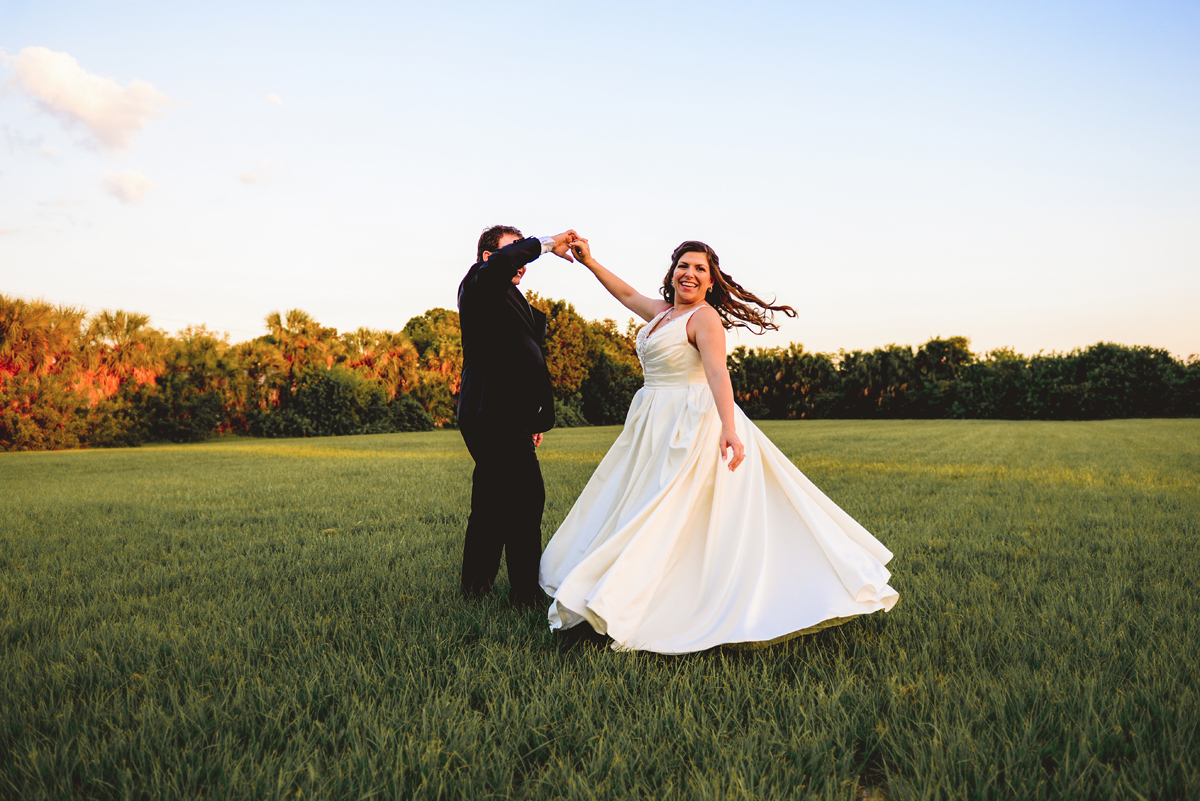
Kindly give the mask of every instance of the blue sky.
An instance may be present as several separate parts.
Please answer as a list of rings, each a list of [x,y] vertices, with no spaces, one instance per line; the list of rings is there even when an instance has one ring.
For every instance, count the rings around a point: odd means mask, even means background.
[[[164,329],[202,322],[242,340],[261,333],[268,312],[300,307],[328,326],[396,329],[429,307],[450,307],[481,228],[500,221],[540,235],[573,227],[591,240],[598,259],[649,294],[660,282],[673,246],[688,238],[707,240],[740,283],[800,310],[776,335],[730,337],[730,346],[801,343],[825,351],[923,342],[933,336],[966,335],[977,352],[1007,345],[1023,352],[1066,350],[1104,340],[1168,348],[1179,356],[1200,350],[1200,5],[1179,3],[923,4],[867,3],[290,3],[0,2],[0,293],[148,313]],[[571,301],[586,318],[630,317],[582,268],[547,256],[532,266],[522,287]]]

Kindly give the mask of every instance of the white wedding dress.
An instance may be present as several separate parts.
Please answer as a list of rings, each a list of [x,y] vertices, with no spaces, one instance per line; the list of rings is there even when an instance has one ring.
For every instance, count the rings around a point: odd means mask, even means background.
[[[636,348],[644,370],[645,385],[634,397],[622,431],[542,555],[540,578],[544,590],[554,598],[548,615],[552,630],[586,623],[615,640],[612,647],[673,654],[699,651],[721,644],[767,643],[839,623],[848,617],[892,608],[898,599],[885,566],[893,554],[813,485],[736,406],[736,433],[745,446],[745,461],[732,473],[719,455],[720,420],[697,350],[686,338],[687,313],[652,331],[662,313],[639,331]]]

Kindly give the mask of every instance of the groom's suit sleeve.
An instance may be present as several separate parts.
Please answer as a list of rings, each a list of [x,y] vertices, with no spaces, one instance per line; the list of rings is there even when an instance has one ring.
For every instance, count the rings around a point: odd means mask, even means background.
[[[473,287],[464,287],[465,291],[471,288],[487,292],[505,292],[520,268],[539,257],[544,251],[543,242],[535,237],[528,237],[508,245],[492,253],[486,261],[481,263],[469,280]]]

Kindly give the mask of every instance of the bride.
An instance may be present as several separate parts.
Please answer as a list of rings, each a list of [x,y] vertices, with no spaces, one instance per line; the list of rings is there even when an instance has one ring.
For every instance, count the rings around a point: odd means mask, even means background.
[[[899,596],[888,584],[890,551],[814,486],[735,405],[726,363],[725,330],[734,326],[774,330],[773,311],[795,316],[793,308],[765,303],[720,270],[716,253],[704,243],[688,240],[675,249],[659,298],[643,296],[595,260],[585,239],[571,245],[575,255],[619,302],[646,321],[635,340],[646,383],[634,396],[622,431],[545,550],[540,563],[540,584],[553,599],[549,612],[551,629],[564,629],[584,623],[613,639],[613,647],[673,654],[700,651],[721,644],[769,643],[843,622],[853,616],[893,608]]]

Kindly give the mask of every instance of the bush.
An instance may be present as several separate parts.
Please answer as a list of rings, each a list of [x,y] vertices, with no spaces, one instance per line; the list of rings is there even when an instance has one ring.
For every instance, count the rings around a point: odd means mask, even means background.
[[[896,416],[932,419],[976,417],[964,403],[959,378],[976,359],[969,349],[966,337],[952,337],[948,339],[934,338],[920,347],[913,358],[911,378],[909,382],[906,396],[898,406],[902,411]]]
[[[578,394],[563,400],[555,400],[555,427],[561,428],[578,427],[591,425],[583,414],[582,399]]]
[[[825,354],[807,354],[795,343],[788,348],[736,349],[727,359],[736,400],[749,417],[782,419],[811,418],[913,418],[1063,420],[1200,415],[1200,360],[1192,356],[1185,365],[1163,349],[1102,343],[1067,353],[1026,357],[1004,348],[976,358],[964,337],[934,338],[915,351],[895,344],[869,351],[839,352],[834,360]]]
[[[385,433],[393,430],[392,413],[387,403],[386,392],[382,387],[340,367],[306,373],[299,378],[285,406],[259,414],[253,420],[251,433],[268,437],[298,437]]]
[[[604,350],[598,350],[587,377],[580,386],[581,411],[589,424],[596,425],[624,424],[633,396],[644,383],[639,369],[631,365],[622,363],[614,359]]]
[[[231,410],[238,406],[238,393],[232,388],[248,374],[239,366],[237,354],[230,349],[226,341],[202,327],[189,327],[168,341],[161,370],[150,384],[135,384],[132,392],[126,389],[132,382],[126,382],[121,392],[128,400],[138,421],[139,434],[146,439],[175,442],[198,442],[231,425]]]
[[[396,395],[389,405],[389,412],[393,430],[398,432],[421,431],[428,431],[434,429],[434,420],[419,402],[410,395],[405,393],[401,393]]]
[[[224,395],[220,390],[195,391],[175,374],[163,374],[158,377],[156,384],[139,388],[130,401],[138,413],[144,439],[182,443],[203,441],[212,435],[228,418]]]
[[[767,348],[751,350],[739,345],[726,359],[737,403],[751,419],[800,419],[830,416],[830,409],[839,409],[845,404],[842,396],[844,380],[829,355],[806,352],[802,346],[794,343],[785,348]]]
[[[1160,417],[1170,413],[1174,384],[1173,378],[1178,365],[1167,351],[1143,346],[1128,347],[1111,343],[1099,343],[1082,351],[1078,357],[1077,372],[1088,385],[1088,401],[1079,411],[1083,419],[1109,419],[1121,417]]]
[[[87,447],[137,446],[142,440],[136,411],[120,395],[91,404],[85,396],[65,385],[60,376],[23,373],[9,378],[0,392],[0,451],[53,450]]]
[[[1175,408],[1171,409],[1174,416],[1200,416],[1200,356],[1192,354],[1177,377]]]
[[[422,374],[420,383],[413,389],[411,394],[430,415],[438,428],[457,428],[457,396],[452,385],[456,383],[456,377],[447,372],[427,371]]]
[[[21,373],[10,377],[0,391],[0,449],[7,451],[42,450],[54,450],[79,447],[86,438],[86,398],[64,386],[56,376]]]

